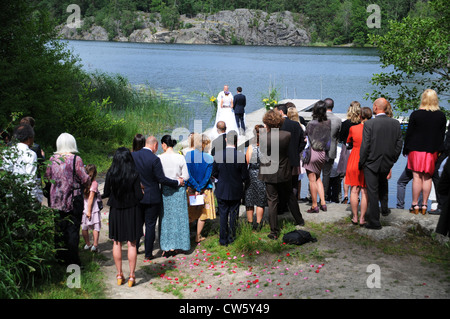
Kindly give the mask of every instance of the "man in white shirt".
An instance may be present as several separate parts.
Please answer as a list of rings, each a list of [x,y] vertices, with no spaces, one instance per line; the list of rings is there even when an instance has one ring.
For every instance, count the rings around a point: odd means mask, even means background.
[[[29,124],[22,124],[15,128],[14,136],[17,142],[4,157],[5,157],[5,169],[16,175],[25,175],[24,183],[31,188],[31,194],[35,199],[41,203],[43,199],[43,194],[39,184],[36,173],[37,173],[37,154],[29,148],[34,144],[34,130]]]

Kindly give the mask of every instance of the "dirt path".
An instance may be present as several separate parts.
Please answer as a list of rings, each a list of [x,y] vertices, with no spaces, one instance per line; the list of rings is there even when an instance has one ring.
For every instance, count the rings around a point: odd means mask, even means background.
[[[125,285],[117,286],[115,278],[116,270],[112,256],[112,242],[108,239],[107,206],[102,213],[103,221],[100,242],[100,253],[107,257],[101,266],[105,277],[107,298],[114,299],[247,299],[289,299],[306,298],[317,299],[340,298],[400,299],[413,298],[450,299],[450,285],[449,274],[435,264],[427,262],[422,258],[414,256],[400,256],[396,254],[385,254],[378,247],[358,245],[353,241],[335,234],[323,235],[314,243],[308,243],[278,255],[264,254],[254,251],[251,263],[245,255],[229,256],[223,260],[214,256],[201,245],[194,246],[188,254],[182,254],[169,258],[156,258],[149,262],[143,262],[144,255],[139,253],[136,274],[136,285],[130,288]],[[328,212],[317,214],[303,214],[306,221],[304,229],[308,230],[308,221],[332,223],[349,215],[345,205],[331,204]],[[399,216],[409,220],[422,217],[421,222],[432,226],[437,220],[437,216],[415,216],[402,212],[394,212],[391,224],[396,224]],[[318,256],[319,262],[302,262],[300,256]],[[123,259],[124,274],[127,275],[128,265],[125,249]],[[385,233],[398,235],[400,233],[393,231],[387,226]],[[300,204],[301,211],[306,212],[306,206]],[[263,232],[261,236],[268,235]]]

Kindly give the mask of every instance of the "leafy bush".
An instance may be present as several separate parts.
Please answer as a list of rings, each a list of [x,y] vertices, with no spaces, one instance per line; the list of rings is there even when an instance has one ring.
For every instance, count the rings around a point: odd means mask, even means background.
[[[24,181],[26,177],[13,174],[0,169],[0,279],[0,298],[19,298],[24,290],[35,286],[38,281],[50,279],[50,268],[54,261],[54,211],[37,203],[30,193],[30,187]],[[0,149],[3,156],[14,156],[6,149]],[[0,156],[0,167],[3,167],[4,158]]]

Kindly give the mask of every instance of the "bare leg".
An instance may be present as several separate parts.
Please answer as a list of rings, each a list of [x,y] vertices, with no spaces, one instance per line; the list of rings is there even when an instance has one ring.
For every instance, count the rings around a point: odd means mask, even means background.
[[[84,239],[87,246],[90,246],[90,242],[88,230],[82,230],[82,235]],[[94,239],[95,241],[95,238]]]
[[[430,175],[425,173],[422,174],[422,191],[423,199],[422,203],[424,204],[421,206],[426,208],[426,207],[431,190],[432,186],[432,179]]]
[[[198,242],[202,241],[202,238],[201,233],[205,224],[205,221],[198,219],[197,225],[197,229],[196,242]]]
[[[136,241],[131,242],[129,241],[127,242],[128,248],[128,257],[130,272],[130,276],[134,277],[135,275],[136,264],[137,260],[137,256]]]
[[[320,177],[320,175],[318,175],[316,181],[317,187],[317,191],[319,195],[321,205],[325,205],[326,204],[325,200],[324,187],[322,181]]]
[[[96,247],[98,246],[99,236],[99,231],[93,230],[93,236],[94,244],[92,244]]]
[[[122,246],[121,242],[114,241],[113,246],[113,257],[117,271],[117,274],[122,274]]]
[[[413,171],[412,191],[412,205],[417,206],[418,201],[420,194],[422,191],[423,184],[422,179],[421,173]],[[424,201],[423,201],[424,203],[426,202]]]
[[[317,201],[317,195],[318,191],[317,186],[317,178],[315,173],[310,171],[307,171],[308,178],[309,180],[311,197],[312,201],[312,208],[314,208],[318,206]]]
[[[361,188],[361,195],[360,212],[361,212],[360,217],[360,224],[364,224],[365,222],[365,215],[367,211],[368,205],[368,201],[367,188]]]
[[[352,222],[357,223],[358,221],[358,204],[360,189],[361,189],[359,186],[355,186],[351,188],[351,191],[350,204],[353,216],[352,217]]]
[[[261,223],[264,213],[264,207],[257,207],[256,210],[256,221],[259,225]]]
[[[253,218],[254,208],[249,206],[247,208],[246,206],[247,220],[250,224],[251,223],[253,222]]]

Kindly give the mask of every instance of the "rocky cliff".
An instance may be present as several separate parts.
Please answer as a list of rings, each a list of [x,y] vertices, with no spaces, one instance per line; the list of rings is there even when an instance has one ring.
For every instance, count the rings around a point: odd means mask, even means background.
[[[208,44],[230,44],[255,45],[300,46],[310,44],[310,35],[305,29],[304,19],[301,15],[292,13],[287,11],[269,14],[258,10],[238,9],[233,11],[223,11],[210,15],[198,15],[192,18],[180,16],[180,27],[175,30],[165,29],[161,24],[159,15],[139,12],[136,25],[140,25],[140,28],[133,31],[126,37],[120,29],[114,37],[102,27],[94,24],[77,29],[72,29],[65,25],[61,25],[58,31],[61,37],[67,39],[88,40],[137,42],[154,43]]]

